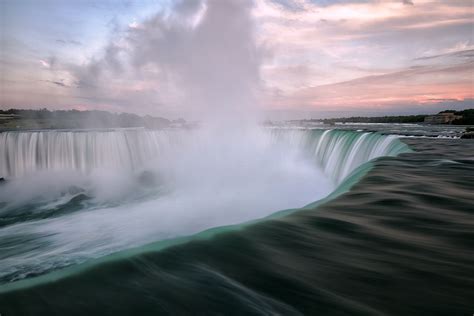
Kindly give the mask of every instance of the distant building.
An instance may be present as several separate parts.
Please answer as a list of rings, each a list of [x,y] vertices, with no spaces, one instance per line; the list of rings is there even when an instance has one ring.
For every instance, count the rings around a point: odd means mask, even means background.
[[[449,113],[440,113],[435,115],[427,116],[424,118],[424,122],[430,124],[450,124],[455,120],[460,119],[463,117],[459,115],[455,115],[454,113],[447,112]]]

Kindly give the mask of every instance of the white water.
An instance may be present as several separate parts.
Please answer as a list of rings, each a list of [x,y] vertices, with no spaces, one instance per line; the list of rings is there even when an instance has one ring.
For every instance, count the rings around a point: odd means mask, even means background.
[[[200,155],[185,164],[190,164],[199,160],[209,161],[210,159],[221,160],[227,159],[207,150],[220,148],[219,154],[229,154],[233,151],[231,160],[237,159],[244,160],[246,157],[238,158],[245,150],[260,149],[265,150],[271,145],[278,144],[302,149],[314,157],[318,165],[324,169],[326,175],[338,183],[359,165],[379,156],[396,154],[399,147],[395,146],[395,136],[383,136],[373,133],[357,133],[334,130],[315,130],[311,132],[304,130],[259,130],[253,135],[242,135],[245,131],[240,131],[233,135],[226,132],[223,138],[212,137],[207,130],[203,132],[175,130],[163,131],[165,130],[153,131],[141,129],[120,129],[109,131],[52,131],[30,132],[8,132],[0,133],[0,176],[7,178],[16,178],[40,171],[76,171],[82,173],[90,173],[97,169],[107,169],[127,174],[142,170],[151,169],[167,164],[169,168],[174,168],[175,159],[186,159],[187,155]],[[243,145],[240,144],[241,139],[253,140]],[[258,151],[251,154],[257,159]],[[234,142],[239,142],[239,146],[233,146]],[[183,152],[184,148],[193,151]]]
[[[70,200],[82,193],[91,198],[81,203],[76,211],[16,223],[0,228],[0,247],[5,250],[0,258],[0,277],[11,279],[24,278],[28,273],[39,272],[151,242],[195,233],[213,227],[239,223],[266,216],[278,210],[303,206],[326,196],[355,168],[375,157],[397,154],[405,149],[396,138],[375,134],[334,131],[274,130],[260,130],[254,141],[235,147],[233,137],[227,138],[218,143],[204,131],[170,131],[119,130],[83,132],[63,131],[35,132],[9,132],[0,134],[0,169],[9,180],[0,189],[0,217],[21,216],[25,213],[45,214],[61,207],[71,208]],[[22,240],[22,245],[13,249],[8,246],[11,239]],[[145,181],[142,173],[147,170]]]

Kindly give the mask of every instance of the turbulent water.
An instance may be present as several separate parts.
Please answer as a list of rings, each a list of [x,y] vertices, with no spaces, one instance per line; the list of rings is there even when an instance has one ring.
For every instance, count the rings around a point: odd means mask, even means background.
[[[420,138],[403,139],[378,133],[335,130],[292,130],[272,129],[264,131],[256,148],[251,147],[226,181],[221,178],[203,180],[201,171],[193,176],[192,170],[208,168],[228,172],[225,164],[194,148],[186,152],[197,141],[191,132],[134,130],[94,131],[9,132],[0,134],[0,170],[8,181],[1,186],[0,241],[0,306],[4,314],[170,314],[284,314],[443,315],[470,314],[474,298],[473,221],[474,143],[468,140]],[[257,149],[261,161],[247,166]],[[199,157],[180,157],[177,153],[199,153]],[[238,153],[226,150],[229,160]],[[274,212],[302,207],[291,212]]]

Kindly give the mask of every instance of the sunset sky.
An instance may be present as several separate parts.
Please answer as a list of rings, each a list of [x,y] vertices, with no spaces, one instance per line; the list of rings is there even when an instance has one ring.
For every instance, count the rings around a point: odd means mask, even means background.
[[[259,55],[259,102],[270,118],[325,117],[329,116],[433,113],[446,108],[455,109],[473,108],[474,94],[474,1],[468,0],[256,0],[252,10],[255,40]],[[0,108],[94,109],[157,115],[173,118],[186,115],[187,108],[182,107],[181,87],[175,84],[172,73],[164,73],[159,64],[146,64],[147,56],[155,54],[142,40],[155,41],[164,47],[175,45],[182,34],[174,35],[176,23],[193,28],[206,13],[206,3],[191,0],[184,3],[164,0],[113,1],[59,0],[0,0],[1,49]],[[192,60],[193,50],[185,51],[170,51],[168,55],[157,52],[164,63],[180,54],[179,61]]]

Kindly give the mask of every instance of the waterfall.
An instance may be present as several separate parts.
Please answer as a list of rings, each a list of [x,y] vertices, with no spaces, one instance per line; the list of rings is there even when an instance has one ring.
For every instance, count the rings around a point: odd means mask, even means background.
[[[8,282],[101,256],[153,242],[196,234],[210,228],[239,224],[268,216],[280,210],[294,209],[325,198],[347,178],[354,169],[376,157],[394,155],[409,149],[395,137],[380,134],[334,130],[300,130],[263,128],[253,133],[253,142],[236,144],[241,134],[213,138],[196,130],[165,130],[123,129],[108,131],[32,131],[0,133],[0,176],[9,178],[0,188],[0,249],[11,249],[9,257],[0,261],[0,283]],[[22,240],[21,245],[11,248],[11,239]]]
[[[108,168],[120,170],[134,170],[152,164],[157,164],[161,154],[180,142],[189,132],[181,131],[148,130],[142,129],[120,129],[109,131],[44,131],[6,132],[0,133],[0,176],[7,177],[17,177],[39,170],[74,170],[86,173],[95,168]],[[335,183],[339,183],[356,168],[364,163],[381,156],[393,156],[408,150],[407,146],[400,142],[396,136],[392,136],[369,132],[359,132],[336,130],[297,130],[271,129],[270,134],[270,141],[277,142],[284,142],[291,146],[297,146],[313,157],[314,160]]]
[[[9,177],[18,177],[28,173],[40,170],[75,170],[87,173],[94,168],[105,168],[124,170],[132,170],[146,166],[159,157],[160,153],[177,141],[178,137],[171,137],[169,131],[156,131],[137,129],[120,129],[111,131],[44,131],[22,132],[8,132],[0,133],[0,176]]]
[[[389,135],[384,135],[372,132],[359,132],[339,130],[289,130],[275,129],[271,132],[275,138],[300,146],[323,170],[325,174],[338,184],[353,171],[361,165],[375,158],[385,156],[395,156],[401,153],[409,151],[408,146],[401,142],[397,136]]]

